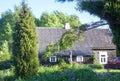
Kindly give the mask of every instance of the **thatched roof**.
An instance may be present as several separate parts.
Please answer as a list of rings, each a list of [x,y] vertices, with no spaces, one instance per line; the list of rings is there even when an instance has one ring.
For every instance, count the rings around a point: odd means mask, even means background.
[[[114,44],[112,42],[112,33],[107,29],[93,29],[86,31],[84,36],[82,40],[80,41],[76,41],[73,46],[72,46],[70,50],[71,50],[73,55],[91,55],[93,54],[92,50],[94,49],[95,50],[114,50],[116,48]],[[66,32],[68,30],[61,28],[52,28],[44,27],[41,27],[37,28],[37,29],[39,41],[39,54],[43,54],[45,52],[46,46],[52,43],[56,43],[61,38],[62,34]],[[69,53],[66,49],[66,51],[62,52],[63,55],[69,55]]]

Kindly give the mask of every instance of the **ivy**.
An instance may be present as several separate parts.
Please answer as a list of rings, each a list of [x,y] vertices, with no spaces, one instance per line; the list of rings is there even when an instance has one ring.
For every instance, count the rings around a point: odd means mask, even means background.
[[[46,59],[54,54],[58,52],[60,52],[64,50],[69,50],[71,48],[75,41],[80,40],[81,39],[83,35],[83,31],[82,30],[80,31],[79,29],[75,30],[77,29],[73,29],[69,30],[63,34],[60,40],[54,44],[53,43],[47,46],[46,51],[43,57]]]
[[[54,45],[52,42],[51,44],[46,47],[46,51],[43,57],[45,59],[46,59],[51,56],[53,56],[51,55],[55,52]]]

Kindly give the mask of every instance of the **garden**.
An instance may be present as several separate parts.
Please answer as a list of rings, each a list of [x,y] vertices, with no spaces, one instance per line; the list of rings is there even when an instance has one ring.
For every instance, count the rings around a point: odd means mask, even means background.
[[[0,68],[1,69],[0,72],[0,81],[119,81],[120,79],[120,70],[116,70],[108,69],[110,70],[104,69],[103,65],[93,64],[86,64],[88,65],[82,64],[83,65],[79,64],[71,63],[73,64],[67,64],[64,62],[63,62],[58,65],[50,66],[39,66],[39,67],[38,71],[36,75],[23,78],[16,78],[16,76],[14,74],[14,66],[10,65],[12,66],[8,68],[8,66],[4,66],[3,68]]]

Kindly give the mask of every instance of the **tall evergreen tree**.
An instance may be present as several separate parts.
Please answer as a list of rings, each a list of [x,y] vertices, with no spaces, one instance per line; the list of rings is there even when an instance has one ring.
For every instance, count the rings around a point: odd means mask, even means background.
[[[24,2],[26,1],[23,1],[21,7],[20,12],[18,14],[16,25],[14,30],[13,37],[14,42],[13,43],[13,49],[14,61],[15,69],[15,73],[17,77],[24,77],[34,75],[37,71],[39,65],[38,56],[38,42],[37,35],[34,22],[34,18],[26,3]]]

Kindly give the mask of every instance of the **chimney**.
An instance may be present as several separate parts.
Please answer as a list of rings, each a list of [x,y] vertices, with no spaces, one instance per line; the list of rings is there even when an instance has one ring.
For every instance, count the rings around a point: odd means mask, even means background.
[[[69,23],[65,23],[65,29],[70,29],[70,24]]]

